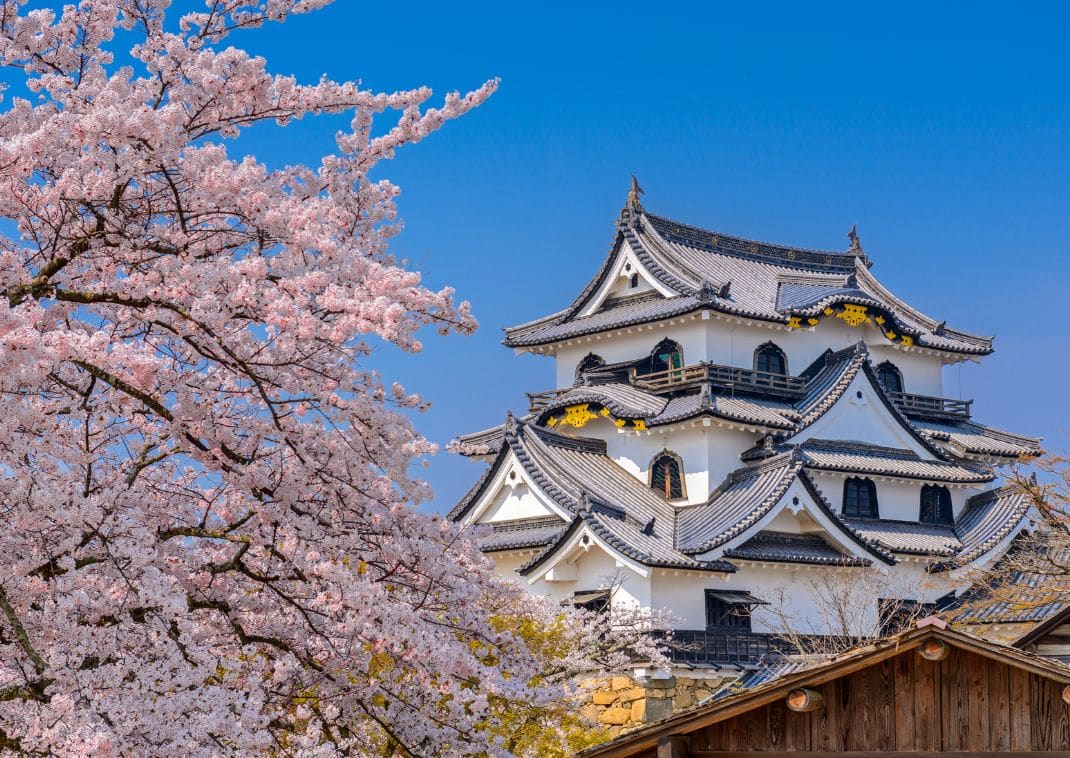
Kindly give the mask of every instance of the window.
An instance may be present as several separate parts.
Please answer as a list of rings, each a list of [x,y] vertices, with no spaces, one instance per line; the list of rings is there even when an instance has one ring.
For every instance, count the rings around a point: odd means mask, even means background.
[[[845,516],[865,518],[878,518],[879,514],[877,497],[874,482],[867,478],[857,478],[853,477],[847,479],[844,485],[843,512]]]
[[[682,349],[679,344],[674,341],[666,339],[659,343],[653,350],[649,359],[649,373],[663,372],[672,369],[683,368]]]
[[[570,605],[579,608],[597,613],[604,613],[610,607],[610,590],[604,589],[597,590],[582,590],[574,592],[571,598],[562,602],[562,605]]]
[[[950,493],[947,487],[934,485],[924,485],[921,490],[920,513],[920,521],[925,523],[951,525],[953,521],[953,511]]]
[[[763,602],[746,592],[730,591],[706,590],[705,595],[706,623],[707,630],[718,630],[751,631],[751,606]]]
[[[577,366],[576,377],[578,380],[584,372],[590,371],[605,365],[605,361],[601,356],[591,353],[587,354]]]
[[[650,465],[650,487],[667,499],[679,499],[686,497],[683,476],[683,468],[681,459],[676,454],[666,450],[659,454]]]
[[[757,371],[775,374],[787,375],[787,362],[786,355],[778,346],[771,342],[767,342],[756,349],[754,356],[754,367]]]
[[[632,274],[630,281],[630,287],[635,288],[639,286],[639,274]]]
[[[900,370],[890,362],[886,361],[877,366],[877,376],[879,382],[887,391],[901,393],[903,392],[903,379]]]

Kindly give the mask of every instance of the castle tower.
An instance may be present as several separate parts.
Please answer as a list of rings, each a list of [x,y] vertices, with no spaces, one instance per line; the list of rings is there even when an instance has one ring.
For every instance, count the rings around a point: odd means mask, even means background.
[[[936,606],[964,590],[970,569],[992,563],[1030,521],[1027,504],[1018,493],[996,486],[998,466],[1038,455],[1040,441],[991,428],[973,420],[971,402],[944,397],[942,367],[992,353],[992,339],[961,331],[927,316],[894,295],[876,279],[854,228],[847,252],[820,251],[756,242],[686,225],[646,212],[634,179],[607,258],[572,303],[557,313],[505,330],[505,346],[556,360],[556,389],[532,394],[527,415],[458,439],[465,453],[487,461],[486,472],[449,515],[458,522],[487,525],[481,544],[501,572],[561,601],[596,607],[607,602],[670,609],[679,620],[677,638],[694,641],[689,657],[715,666],[748,662],[775,626],[770,608],[776,601],[799,632],[835,634],[807,576],[879,577],[881,588],[856,613],[875,620],[889,601]]]

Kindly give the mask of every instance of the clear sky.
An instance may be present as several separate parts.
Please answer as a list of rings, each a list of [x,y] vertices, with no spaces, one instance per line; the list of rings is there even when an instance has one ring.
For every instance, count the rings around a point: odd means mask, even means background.
[[[507,408],[524,411],[524,392],[552,388],[552,360],[515,356],[500,344],[501,328],[544,315],[565,306],[604,260],[633,171],[646,189],[645,206],[656,213],[730,234],[808,247],[846,249],[846,233],[855,222],[879,279],[926,313],[962,329],[997,336],[996,353],[981,364],[946,369],[946,395],[975,398],[975,419],[1046,438],[1048,449],[1066,449],[1070,424],[1067,288],[1070,283],[1070,62],[1066,38],[1070,13],[1057,4],[911,3],[882,4],[708,3],[375,3],[340,0],[324,11],[232,39],[268,57],[272,69],[312,80],[324,72],[384,91],[429,84],[440,94],[501,76],[501,90],[484,106],[386,164],[381,172],[400,185],[406,228],[395,247],[436,286],[451,284],[472,303],[482,329],[469,338],[426,336],[427,350],[415,358],[384,350],[374,358],[384,373],[434,402],[418,425],[437,442],[500,422]],[[252,132],[241,144],[270,162],[314,161],[332,146],[333,121]],[[445,510],[476,480],[482,466],[442,452],[425,473],[439,493],[432,507]]]

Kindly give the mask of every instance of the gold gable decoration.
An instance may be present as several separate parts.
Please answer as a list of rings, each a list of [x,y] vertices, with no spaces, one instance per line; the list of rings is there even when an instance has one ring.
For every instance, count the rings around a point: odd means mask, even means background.
[[[854,304],[845,304],[842,311],[836,314],[836,316],[852,327],[857,327],[864,324],[873,322],[866,312],[868,307]]]
[[[564,425],[568,425],[578,429],[583,427],[588,423],[599,418],[605,418],[613,422],[618,429],[634,431],[646,431],[647,427],[644,419],[638,419],[620,418],[613,415],[609,409],[597,403],[583,403],[564,407],[564,416],[549,415],[543,423],[548,427],[552,428]]]
[[[839,305],[826,306],[821,313],[813,317],[790,316],[786,325],[789,329],[797,329],[815,326],[822,318],[829,317],[838,318],[851,327],[859,327],[867,324],[876,327],[890,341],[905,347],[915,346],[915,336],[896,332],[892,327],[895,318],[882,312],[871,312],[869,306],[846,303]]]

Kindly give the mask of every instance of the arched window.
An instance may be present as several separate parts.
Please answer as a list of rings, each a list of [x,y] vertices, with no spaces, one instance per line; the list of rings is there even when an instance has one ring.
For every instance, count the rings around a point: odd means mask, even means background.
[[[920,511],[920,521],[924,523],[951,525],[953,521],[953,512],[951,496],[947,487],[935,485],[924,485],[921,490]]]
[[[630,279],[630,287],[635,288],[639,286],[639,274],[633,274]]]
[[[787,375],[787,361],[785,353],[776,345],[771,342],[767,342],[756,349],[754,356],[754,367],[757,371],[775,374]]]
[[[877,366],[877,374],[878,380],[885,390],[892,392],[903,393],[903,379],[900,370],[890,362],[886,361]]]
[[[651,353],[649,360],[649,373],[654,373],[683,368],[682,347],[674,341],[666,339],[660,342]]]
[[[686,497],[683,476],[683,468],[681,459],[675,453],[665,450],[652,461],[650,468],[650,487],[667,499],[680,499]]]
[[[605,365],[605,360],[598,354],[588,353],[581,361],[578,365],[576,371],[576,378],[579,379],[584,372],[590,371],[596,369]]]
[[[865,518],[878,518],[879,514],[877,496],[874,482],[867,478],[852,477],[845,480],[844,488],[843,507],[842,511],[845,516]]]

